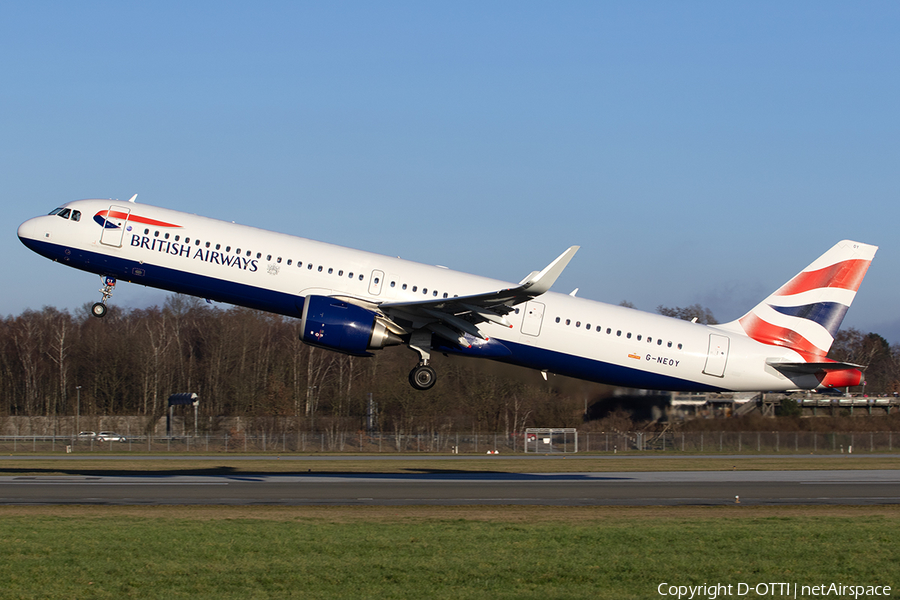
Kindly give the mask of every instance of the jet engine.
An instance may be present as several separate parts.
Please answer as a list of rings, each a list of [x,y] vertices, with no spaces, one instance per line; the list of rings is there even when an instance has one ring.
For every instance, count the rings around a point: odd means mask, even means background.
[[[375,312],[348,302],[325,296],[312,295],[306,297],[302,312],[301,323],[302,329],[301,340],[311,345],[357,356],[371,356],[371,350],[404,343],[402,339],[388,329]]]

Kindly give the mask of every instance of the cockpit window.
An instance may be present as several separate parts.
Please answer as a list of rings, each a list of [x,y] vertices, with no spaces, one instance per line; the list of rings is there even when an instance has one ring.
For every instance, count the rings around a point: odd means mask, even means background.
[[[66,208],[59,212],[58,215],[59,216],[64,219],[68,219],[70,215],[72,209]]]
[[[81,213],[80,211],[74,210],[72,211],[71,220],[74,221],[80,221]]]
[[[51,215],[56,215],[62,211],[64,207],[60,207],[53,210],[48,214]]]

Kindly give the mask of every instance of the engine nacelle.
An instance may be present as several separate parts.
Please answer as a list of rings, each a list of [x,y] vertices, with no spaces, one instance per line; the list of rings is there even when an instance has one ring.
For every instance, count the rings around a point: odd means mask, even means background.
[[[357,356],[371,356],[369,351],[392,345],[402,344],[403,340],[387,329],[375,312],[347,302],[326,296],[312,295],[305,298],[301,320],[302,331],[301,340],[311,345]]]

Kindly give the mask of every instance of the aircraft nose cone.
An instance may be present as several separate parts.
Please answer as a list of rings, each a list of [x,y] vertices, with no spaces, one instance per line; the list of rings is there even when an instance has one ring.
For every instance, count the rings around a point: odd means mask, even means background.
[[[19,239],[23,241],[27,239],[33,239],[34,225],[34,219],[29,219],[20,225],[17,232]]]

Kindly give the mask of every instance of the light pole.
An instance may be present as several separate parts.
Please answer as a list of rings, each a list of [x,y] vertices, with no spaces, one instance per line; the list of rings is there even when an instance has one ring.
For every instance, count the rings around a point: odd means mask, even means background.
[[[76,400],[75,423],[75,435],[76,439],[79,432],[79,423],[80,401],[80,391],[83,386],[77,385],[75,389],[76,389]]]

